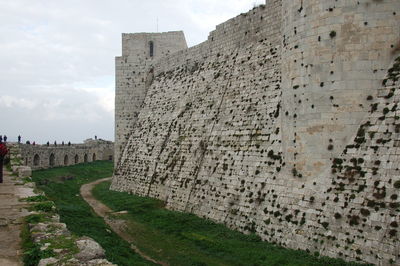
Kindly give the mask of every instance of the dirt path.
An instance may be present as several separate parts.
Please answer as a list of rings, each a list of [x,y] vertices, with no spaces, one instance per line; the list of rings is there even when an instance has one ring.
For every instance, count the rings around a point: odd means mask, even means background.
[[[31,196],[34,196],[33,189],[20,184],[15,177],[11,176],[9,172],[5,171],[4,170],[3,183],[0,183],[0,265],[15,266],[23,265],[21,259],[22,255],[20,234],[21,232],[22,218],[30,214],[25,208],[28,204],[25,202],[20,202],[19,199]]]
[[[91,183],[86,184],[81,187],[80,193],[85,201],[92,207],[96,214],[104,218],[105,222],[110,226],[113,231],[130,244],[132,249],[141,256],[145,259],[159,265],[167,266],[168,264],[164,262],[157,261],[148,256],[142,252],[133,244],[134,240],[132,236],[126,233],[127,224],[125,220],[113,218],[110,218],[110,214],[115,213],[108,207],[94,198],[92,194],[92,190],[96,184],[112,180],[109,178],[103,178]]]

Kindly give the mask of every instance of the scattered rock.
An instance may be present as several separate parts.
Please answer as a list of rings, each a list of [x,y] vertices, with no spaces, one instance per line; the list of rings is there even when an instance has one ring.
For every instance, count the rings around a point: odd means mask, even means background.
[[[32,171],[31,167],[27,166],[19,166],[18,169],[18,175],[20,178],[29,177],[32,175]]]
[[[48,247],[52,244],[48,243],[44,243],[44,245],[40,247],[40,250],[43,251],[48,249]]]
[[[25,186],[29,188],[35,188],[36,187],[35,184],[36,183],[30,182],[26,183],[25,182]]]
[[[102,266],[117,266],[117,265],[110,262],[104,259],[94,259],[96,260],[91,260],[87,262],[87,265],[89,266],[93,265]]]
[[[36,232],[45,231],[43,232],[47,231],[47,224],[43,223],[38,223],[34,225],[31,228],[31,232]]]
[[[96,242],[92,239],[88,237],[84,237],[84,238],[77,241],[76,243],[80,251],[79,253],[74,256],[79,260],[85,261],[89,261],[95,259],[99,259],[104,258],[105,254],[105,252],[103,248]]]
[[[115,214],[128,214],[128,211],[118,211],[120,212],[115,212]]]
[[[38,266],[40,266],[53,265],[54,263],[54,265],[59,261],[55,258],[50,257],[52,258],[41,259],[39,262]]]

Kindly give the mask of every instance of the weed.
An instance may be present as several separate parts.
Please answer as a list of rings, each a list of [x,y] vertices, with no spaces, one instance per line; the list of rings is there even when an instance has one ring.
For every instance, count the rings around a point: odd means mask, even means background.
[[[41,202],[46,201],[48,200],[46,196],[42,195],[36,195],[38,196],[33,196],[23,199],[23,201],[32,202]]]
[[[26,217],[25,216],[25,221],[30,224],[35,224],[47,221],[49,221],[49,218],[47,214],[33,214]]]
[[[54,203],[50,201],[46,201],[48,202],[41,202],[36,204],[29,208],[32,210],[37,211],[48,212],[52,212],[54,209]]]
[[[23,253],[22,257],[23,257],[24,266],[34,266],[38,265],[38,264],[41,259],[50,257],[54,256],[54,252],[51,250],[41,250],[39,244],[34,242],[32,238],[29,230],[28,221],[30,219],[25,219],[20,236],[21,236]]]

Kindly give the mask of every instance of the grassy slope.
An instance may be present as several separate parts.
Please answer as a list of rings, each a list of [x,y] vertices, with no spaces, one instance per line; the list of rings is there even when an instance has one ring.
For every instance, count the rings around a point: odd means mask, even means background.
[[[347,263],[343,261],[324,257],[318,258],[310,255],[305,252],[286,249],[264,242],[254,235],[245,235],[228,229],[224,226],[197,217],[191,214],[170,211],[162,208],[162,202],[154,199],[140,197],[108,190],[110,183],[106,182],[96,186],[93,191],[94,196],[114,210],[119,211],[127,210],[130,214],[125,218],[131,223],[130,232],[135,238],[137,246],[147,254],[159,260],[165,261],[172,265],[356,265],[352,263]]]
[[[54,201],[61,217],[61,221],[67,224],[69,230],[74,233],[81,236],[84,235],[94,238],[106,251],[106,256],[108,260],[119,265],[149,265],[150,263],[144,260],[130,249],[129,244],[114,233],[109,228],[104,222],[103,219],[97,216],[79,194],[80,185],[102,178],[112,176],[113,166],[112,162],[102,161],[98,161],[93,163],[79,164],[73,166],[34,171],[33,174],[33,179],[37,184],[38,188],[44,191],[50,200]],[[74,177],[71,181],[61,177]]]

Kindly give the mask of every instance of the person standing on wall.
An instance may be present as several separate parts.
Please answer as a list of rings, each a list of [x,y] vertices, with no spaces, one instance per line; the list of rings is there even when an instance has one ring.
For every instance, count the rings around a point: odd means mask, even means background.
[[[7,137],[8,136],[4,135],[3,139],[6,144],[7,141]]]
[[[18,139],[18,143],[21,143],[21,136],[19,134]]]
[[[3,183],[3,164],[4,158],[8,152],[8,150],[5,144],[4,143],[0,143],[0,183]]]

